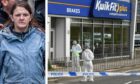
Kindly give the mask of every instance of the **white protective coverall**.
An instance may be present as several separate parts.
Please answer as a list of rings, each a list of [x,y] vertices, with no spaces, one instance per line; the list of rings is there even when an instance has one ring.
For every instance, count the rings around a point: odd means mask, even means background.
[[[93,65],[92,60],[94,59],[94,55],[92,51],[90,49],[86,48],[82,53],[83,64],[83,68],[84,72],[93,72]],[[89,81],[93,81],[93,76],[89,76]],[[87,81],[88,79],[88,77],[86,76],[84,76],[84,80],[82,81]]]
[[[74,43],[73,41],[74,45],[72,45],[72,50],[71,48],[72,56],[72,71],[80,72],[81,71],[80,62],[80,56],[79,58],[80,55],[78,54],[82,52],[81,46],[78,44],[77,44],[76,40]]]

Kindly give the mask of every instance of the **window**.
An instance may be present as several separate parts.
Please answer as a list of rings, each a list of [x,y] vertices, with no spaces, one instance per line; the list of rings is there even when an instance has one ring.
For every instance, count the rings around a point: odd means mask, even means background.
[[[102,58],[107,57],[118,56],[129,55],[130,50],[129,46],[130,46],[129,32],[130,22],[126,20],[121,20],[103,19],[99,19],[96,18],[92,19],[72,19],[71,22],[71,43],[73,40],[77,40],[79,42],[83,49],[84,49],[84,45],[86,44],[90,45],[91,50],[94,52],[95,58]],[[94,48],[95,46],[95,50]]]

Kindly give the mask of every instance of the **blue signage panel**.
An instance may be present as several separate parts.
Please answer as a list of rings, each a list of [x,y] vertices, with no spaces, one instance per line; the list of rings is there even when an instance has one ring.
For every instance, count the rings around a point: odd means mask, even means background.
[[[130,2],[127,2],[123,0],[96,0],[93,11],[93,16],[98,17],[114,18],[125,19],[130,20],[131,18],[131,6]]]
[[[79,0],[49,0],[48,8],[48,12],[49,14],[60,15],[73,16],[88,17],[92,15],[91,13],[93,12],[93,8],[94,2],[93,4],[94,0],[81,0],[83,1]]]
[[[49,11],[48,10],[49,14],[62,15],[70,16],[74,16],[87,17],[89,14],[89,8],[83,7],[73,6],[58,4],[53,5],[55,4],[50,4],[48,5],[49,9],[48,7]]]

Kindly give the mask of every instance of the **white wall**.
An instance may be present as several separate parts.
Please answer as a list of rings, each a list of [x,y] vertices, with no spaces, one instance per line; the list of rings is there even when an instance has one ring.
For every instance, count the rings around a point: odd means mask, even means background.
[[[56,47],[55,49],[56,53],[55,51],[56,58],[59,62],[60,61],[64,60],[65,52],[65,47],[64,49],[65,45],[65,40],[64,42],[65,34],[65,18],[56,18],[56,30],[55,31],[56,35],[55,33],[56,37],[55,35],[56,40],[55,43],[56,41],[55,45]]]

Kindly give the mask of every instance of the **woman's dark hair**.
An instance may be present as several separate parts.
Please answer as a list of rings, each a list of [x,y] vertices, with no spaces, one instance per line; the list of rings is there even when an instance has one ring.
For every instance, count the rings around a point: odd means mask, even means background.
[[[32,10],[29,4],[25,1],[18,1],[18,2],[14,4],[10,12],[10,14],[12,14],[13,16],[14,11],[18,5],[18,7],[23,7],[31,14],[32,14]]]

